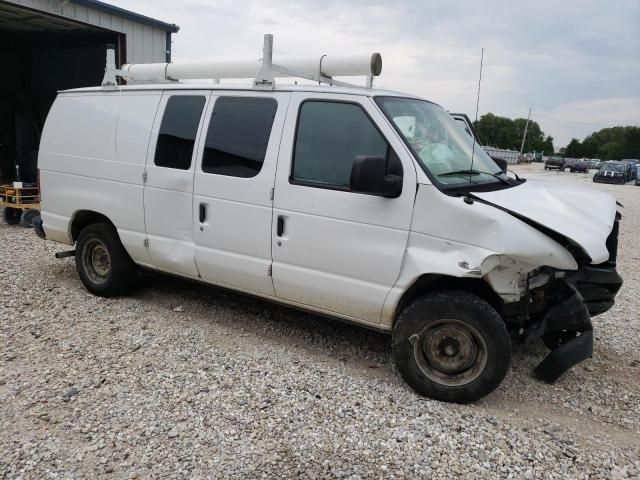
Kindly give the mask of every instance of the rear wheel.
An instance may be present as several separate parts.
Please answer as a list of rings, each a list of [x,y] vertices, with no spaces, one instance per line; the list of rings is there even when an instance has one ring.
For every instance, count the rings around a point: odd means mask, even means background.
[[[439,400],[451,402],[467,402],[476,400],[490,393],[501,383],[509,368],[511,356],[511,343],[503,320],[493,307],[478,297],[463,291],[442,291],[429,294],[411,303],[399,316],[393,330],[393,354],[398,369],[405,380],[417,393]]]
[[[9,225],[16,225],[20,223],[22,210],[14,208],[9,207],[5,207],[3,211],[3,218],[5,222]]]
[[[122,245],[114,228],[107,224],[99,223],[90,225],[84,228],[79,235],[75,251],[76,267],[83,283],[88,290],[97,295],[107,297],[119,295],[126,292],[133,284],[136,278],[137,268]]]

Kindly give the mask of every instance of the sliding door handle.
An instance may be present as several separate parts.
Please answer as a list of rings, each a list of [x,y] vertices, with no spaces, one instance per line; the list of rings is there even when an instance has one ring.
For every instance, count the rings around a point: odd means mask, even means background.
[[[282,216],[278,216],[277,219],[277,235],[278,237],[282,237],[284,233],[285,225],[285,218]]]
[[[205,223],[207,215],[207,205],[203,203],[199,203],[199,219],[200,223]]]

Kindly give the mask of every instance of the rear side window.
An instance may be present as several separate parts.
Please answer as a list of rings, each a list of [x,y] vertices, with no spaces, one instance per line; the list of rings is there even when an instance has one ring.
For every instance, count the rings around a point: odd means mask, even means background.
[[[375,156],[388,158],[389,146],[360,105],[355,104],[323,101],[305,101],[300,109],[293,159],[292,182],[312,183],[322,186],[344,189],[348,189],[354,159],[358,156]]]
[[[272,98],[230,97],[220,97],[216,101],[207,134],[202,164],[202,170],[207,173],[247,178],[253,177],[259,173],[263,164],[272,127],[277,108],[277,102]]]
[[[177,95],[169,98],[166,105],[161,124],[156,147],[154,162],[157,166],[186,170],[190,169],[196,135],[205,102],[205,96],[196,96]]]

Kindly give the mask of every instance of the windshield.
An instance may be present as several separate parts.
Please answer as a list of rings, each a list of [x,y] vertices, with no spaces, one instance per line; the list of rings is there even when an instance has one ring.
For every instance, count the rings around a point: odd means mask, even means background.
[[[619,172],[623,172],[624,170],[623,166],[619,164],[605,164],[601,166],[600,170],[605,171]]]
[[[422,167],[436,183],[447,188],[502,182],[507,178],[502,171],[483,149],[442,107],[423,100],[394,97],[375,97],[375,101],[400,133],[411,148]]]

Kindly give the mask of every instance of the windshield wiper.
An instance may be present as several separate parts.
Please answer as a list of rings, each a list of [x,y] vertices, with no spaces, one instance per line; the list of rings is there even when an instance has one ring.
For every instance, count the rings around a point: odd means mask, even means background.
[[[470,169],[466,169],[464,170],[459,170],[443,173],[438,175],[438,177],[452,176],[463,175],[473,175],[484,174],[492,176],[497,179],[502,183],[508,185],[512,184],[506,179],[500,176],[499,174],[503,174],[503,172],[492,173]]]

